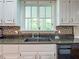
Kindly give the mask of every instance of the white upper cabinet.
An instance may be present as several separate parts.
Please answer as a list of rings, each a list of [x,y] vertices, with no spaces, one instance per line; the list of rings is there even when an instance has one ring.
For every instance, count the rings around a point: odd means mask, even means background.
[[[62,0],[61,7],[60,11],[62,12],[61,15],[61,19],[60,17],[61,21],[61,24],[68,24],[68,22],[69,16],[68,18],[69,13],[68,15],[68,9],[67,11],[68,5],[67,7],[68,3],[68,0]]]
[[[0,0],[0,23],[2,23],[2,11],[3,3],[2,5],[3,1],[4,0]]]
[[[12,25],[10,24],[15,25],[16,25],[17,15],[17,0],[0,0],[0,23],[1,23],[5,26],[7,23],[9,27],[10,26]]]
[[[65,25],[69,23],[69,19],[68,21],[69,17],[67,16],[69,15],[68,11],[69,13],[68,9],[67,9],[69,4],[68,3],[69,0],[57,0],[57,25]]]
[[[17,3],[17,0],[5,0],[5,2],[12,3]]]
[[[5,10],[4,15],[5,23],[15,23],[15,22],[17,15],[17,11],[16,13],[17,7],[17,0],[5,0],[4,9]]]
[[[79,25],[79,9],[78,4],[79,6],[79,0],[57,0],[57,25],[66,25],[67,26],[71,25],[75,26]]]
[[[78,7],[79,3],[79,0],[71,0],[70,5],[71,10],[70,8],[71,12],[70,10],[71,14],[71,20],[74,25],[75,25],[79,24],[79,5]]]

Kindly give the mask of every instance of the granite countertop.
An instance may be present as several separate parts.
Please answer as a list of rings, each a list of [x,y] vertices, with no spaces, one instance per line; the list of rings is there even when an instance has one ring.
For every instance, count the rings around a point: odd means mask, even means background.
[[[16,38],[18,39],[0,39],[0,44],[70,44],[75,43],[79,43],[79,41],[75,42],[73,41],[75,40],[55,40],[49,41],[45,41],[35,42],[37,41],[31,42],[24,42],[24,39]],[[78,38],[78,40],[79,40],[79,39]]]

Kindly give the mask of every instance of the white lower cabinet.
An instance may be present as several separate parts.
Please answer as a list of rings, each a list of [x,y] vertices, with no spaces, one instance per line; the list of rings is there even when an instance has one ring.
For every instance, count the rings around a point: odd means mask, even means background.
[[[38,55],[39,55],[39,59],[55,59],[55,54],[52,52],[39,52]]]
[[[20,45],[16,44],[5,44],[7,45],[3,44],[1,45],[0,46],[0,59],[57,59],[57,55],[56,44],[18,44]]]
[[[2,45],[0,45],[0,56],[2,53]]]
[[[23,52],[22,54],[21,52],[20,59],[56,59],[55,56],[56,55],[52,52]]]
[[[19,59],[19,54],[4,54],[3,57],[3,59]]]
[[[52,52],[23,52],[25,53],[21,53],[20,58],[21,59],[56,59],[55,56],[56,55]]]
[[[4,59],[19,59],[19,55],[20,57],[19,52],[18,45],[14,44],[5,44],[7,45],[3,44],[2,46],[3,58]]]
[[[4,56],[0,55],[0,59],[3,59],[3,57]]]
[[[32,45],[19,45],[20,51],[20,58],[23,59],[58,59],[56,58],[57,56],[56,52],[57,54],[56,49],[56,44],[42,44],[34,45],[36,44]]]
[[[7,44],[5,45],[6,44],[2,45],[3,53],[3,54],[7,54],[12,53],[10,54],[15,54],[19,53],[18,49],[18,45],[14,44],[16,45],[12,44]]]
[[[20,56],[21,56],[21,59],[36,59],[36,52],[22,52]]]
[[[2,50],[2,45],[0,45],[0,59],[3,59]]]

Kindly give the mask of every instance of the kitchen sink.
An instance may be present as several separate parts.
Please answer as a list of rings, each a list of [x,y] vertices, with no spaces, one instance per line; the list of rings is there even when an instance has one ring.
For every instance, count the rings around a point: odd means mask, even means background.
[[[51,41],[51,39],[50,38],[40,37],[37,37],[33,38],[27,38],[23,41],[26,42],[36,42],[47,41]]]

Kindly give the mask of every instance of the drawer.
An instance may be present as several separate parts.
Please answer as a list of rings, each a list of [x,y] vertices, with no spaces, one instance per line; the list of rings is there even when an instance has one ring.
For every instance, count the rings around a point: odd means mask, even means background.
[[[36,44],[32,45],[28,44],[30,45],[19,45],[20,52],[43,52],[41,51],[45,52],[44,51],[46,52],[51,51],[49,52],[54,51],[56,51],[56,44]]]
[[[19,48],[20,52],[29,52],[36,51],[37,50],[36,45],[32,45],[28,44],[30,45],[19,45]]]
[[[44,52],[52,51],[56,51],[56,44],[38,44],[40,45],[36,45],[37,51],[41,52],[44,51],[42,52],[46,51]]]
[[[18,53],[18,45],[14,45],[8,44],[10,45],[6,44],[8,45],[3,45],[3,53]]]

